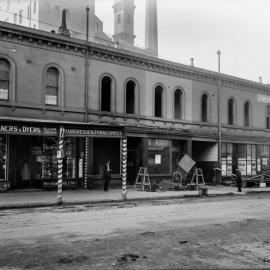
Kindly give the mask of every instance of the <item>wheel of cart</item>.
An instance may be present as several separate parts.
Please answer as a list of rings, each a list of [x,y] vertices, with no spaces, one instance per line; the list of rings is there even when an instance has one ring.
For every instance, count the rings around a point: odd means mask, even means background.
[[[177,185],[182,186],[182,182],[183,178],[180,172],[179,171],[174,171],[176,172],[173,172],[172,178],[172,182],[175,184],[179,184]]]

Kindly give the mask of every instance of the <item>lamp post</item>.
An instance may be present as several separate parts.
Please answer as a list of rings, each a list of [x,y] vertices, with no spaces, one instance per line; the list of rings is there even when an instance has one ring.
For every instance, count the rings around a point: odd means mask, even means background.
[[[220,69],[220,59],[221,51],[219,50],[217,51],[218,59],[218,93],[217,97],[218,101],[217,107],[218,115],[218,168],[220,169],[220,173],[218,175],[218,183],[221,184],[222,169],[221,162],[221,130],[222,132],[221,123],[221,95],[220,90],[221,86]]]

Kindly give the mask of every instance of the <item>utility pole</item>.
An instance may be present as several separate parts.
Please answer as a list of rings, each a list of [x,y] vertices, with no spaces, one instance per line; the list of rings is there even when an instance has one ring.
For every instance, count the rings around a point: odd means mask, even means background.
[[[218,59],[218,97],[217,95],[218,103],[218,107],[217,105],[218,113],[218,167],[220,170],[219,169],[218,179],[218,183],[221,184],[222,171],[221,160],[221,149],[222,145],[221,144],[222,140],[221,135],[222,137],[221,116],[221,95],[220,90],[221,86],[220,69],[220,59],[221,51],[219,50],[217,51]]]

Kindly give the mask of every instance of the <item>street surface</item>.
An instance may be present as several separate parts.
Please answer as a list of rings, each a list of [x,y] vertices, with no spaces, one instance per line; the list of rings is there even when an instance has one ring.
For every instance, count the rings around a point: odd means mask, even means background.
[[[229,269],[242,268],[256,269],[261,268],[270,269],[270,196],[266,194],[219,197],[211,198],[193,198],[170,201],[159,201],[140,204],[135,203],[115,206],[104,205],[96,206],[53,207],[33,209],[7,210],[0,211],[0,269],[174,269],[185,268],[210,269],[225,268]]]

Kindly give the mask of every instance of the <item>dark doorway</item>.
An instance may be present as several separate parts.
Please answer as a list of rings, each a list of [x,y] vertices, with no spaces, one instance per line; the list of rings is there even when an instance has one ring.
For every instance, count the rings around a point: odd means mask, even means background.
[[[128,137],[128,146],[127,165],[127,181],[129,185],[134,185],[138,171],[140,166],[142,166],[142,153],[141,144],[142,140],[143,139],[139,138]]]

